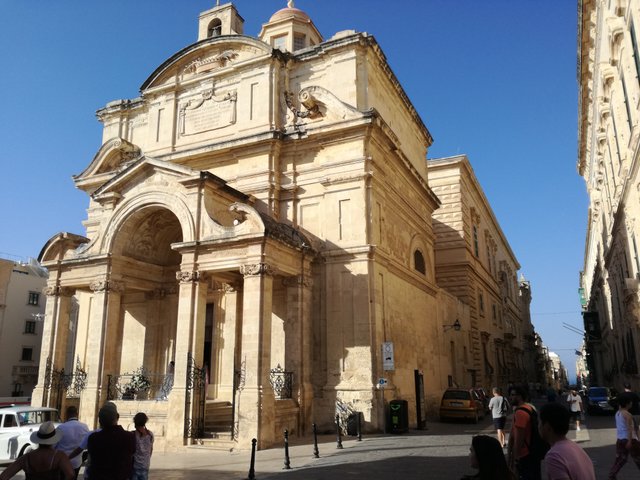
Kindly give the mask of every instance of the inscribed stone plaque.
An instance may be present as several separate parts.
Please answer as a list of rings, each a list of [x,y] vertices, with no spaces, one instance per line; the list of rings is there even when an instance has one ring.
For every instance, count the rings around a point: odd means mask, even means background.
[[[180,135],[192,135],[222,128],[235,123],[236,119],[236,105],[237,95],[235,91],[216,97],[210,89],[199,97],[181,105],[179,111]]]

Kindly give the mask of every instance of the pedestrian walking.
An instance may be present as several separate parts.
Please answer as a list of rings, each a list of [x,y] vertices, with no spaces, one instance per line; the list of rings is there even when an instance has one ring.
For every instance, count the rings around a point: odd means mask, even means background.
[[[567,396],[567,404],[568,404],[576,425],[576,431],[580,431],[580,419],[582,414],[583,408],[582,398],[574,388]]]
[[[13,477],[22,469],[25,473],[26,480],[58,480],[62,478],[66,480],[72,480],[74,477],[74,471],[68,457],[64,453],[54,449],[53,446],[61,440],[62,434],[51,421],[47,421],[40,426],[37,432],[33,432],[30,437],[31,443],[38,445],[38,448],[20,457],[8,467],[0,474],[0,480],[7,480]]]
[[[521,386],[513,386],[510,391],[510,399],[511,403],[515,408],[508,444],[508,464],[510,468],[516,471],[519,480],[541,480],[541,458],[539,458],[529,450],[532,445],[533,435],[532,429],[537,427],[537,422],[532,421],[533,417],[537,419],[537,413],[534,406],[526,402],[529,398],[526,389]]]
[[[135,452],[135,437],[133,433],[125,431],[121,426],[117,424],[119,416],[115,408],[104,406],[100,410],[98,416],[101,430],[90,435],[88,439],[88,449],[90,461],[90,480],[128,480],[133,472],[133,456]]]
[[[74,480],[78,478],[82,462],[82,456],[76,456],[71,459],[71,455],[89,433],[89,429],[86,424],[78,420],[78,409],[74,406],[69,406],[66,410],[66,421],[57,427],[62,434],[62,439],[56,444],[54,448],[66,454],[69,458],[75,473]]]
[[[502,394],[500,387],[494,387],[492,390],[493,396],[489,403],[489,408],[491,411],[494,424],[497,434],[497,438],[502,448],[505,446],[505,437],[504,430],[506,421],[510,406],[508,401]]]
[[[631,405],[629,409],[629,412],[632,416],[634,424],[634,428],[637,436],[640,435],[639,429],[640,421],[640,397],[637,393],[633,392],[629,383],[624,383],[624,392],[619,397],[625,396],[629,398],[631,402]]]
[[[640,443],[633,426],[633,419],[629,411],[632,402],[628,396],[621,396],[619,400],[619,408],[615,415],[617,435],[616,448],[616,457],[613,465],[609,473],[609,480],[615,480],[619,472],[628,460],[630,455],[640,470]]]
[[[479,471],[476,475],[464,476],[461,480],[473,479],[488,480],[516,480],[515,474],[509,469],[503,453],[503,449],[497,439],[486,435],[478,435],[473,437],[469,456],[471,466]]]
[[[133,473],[132,480],[148,480],[148,476],[150,465],[150,461],[153,450],[154,436],[152,432],[145,427],[148,420],[147,414],[139,411],[134,417],[136,447],[134,457]]]
[[[565,407],[557,403],[547,403],[539,410],[539,431],[542,438],[549,443],[551,447],[544,458],[548,480],[596,480],[595,473],[592,461],[583,449],[574,442],[566,438],[569,428],[571,414]]]

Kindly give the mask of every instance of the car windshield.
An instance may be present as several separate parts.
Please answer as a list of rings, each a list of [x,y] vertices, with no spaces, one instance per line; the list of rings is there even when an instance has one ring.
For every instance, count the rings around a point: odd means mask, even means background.
[[[57,415],[55,411],[47,410],[36,410],[34,411],[28,411],[18,412],[18,416],[20,425],[40,424],[48,421],[57,421]]]
[[[602,387],[599,387],[595,388],[590,388],[589,390],[589,394],[590,396],[599,397],[606,397],[607,395],[607,389]]]
[[[466,400],[470,400],[470,393],[467,391],[446,391],[444,394],[443,398],[446,399]]]

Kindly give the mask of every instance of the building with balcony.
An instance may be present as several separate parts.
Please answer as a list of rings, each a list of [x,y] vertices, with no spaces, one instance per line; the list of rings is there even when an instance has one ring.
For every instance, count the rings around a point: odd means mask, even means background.
[[[24,262],[0,258],[0,397],[30,397],[38,379],[44,313],[46,297],[41,293],[47,282],[48,273],[34,259]]]
[[[589,198],[584,264],[580,277],[580,287],[584,297],[583,309],[587,366],[592,384],[621,388],[624,382],[630,382],[635,390],[640,388],[638,377],[640,331],[638,293],[638,280],[640,276],[640,260],[638,246],[640,235],[639,149],[640,131],[640,62],[638,29],[640,25],[640,2],[636,0],[617,0],[609,2],[581,0],[579,4],[578,78],[580,89],[577,172],[584,178]]]

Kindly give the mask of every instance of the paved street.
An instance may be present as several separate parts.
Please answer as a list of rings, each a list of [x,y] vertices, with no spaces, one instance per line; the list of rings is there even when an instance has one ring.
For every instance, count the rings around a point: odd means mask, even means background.
[[[404,480],[447,479],[456,480],[466,473],[473,473],[468,464],[468,451],[472,436],[480,433],[493,434],[493,429],[488,418],[477,425],[461,423],[428,423],[428,430],[420,432],[413,431],[408,434],[365,436],[361,443],[350,437],[344,438],[342,451],[336,448],[335,436],[322,436],[319,443],[320,458],[314,459],[311,439],[293,439],[290,448],[290,460],[291,470],[283,470],[284,462],[283,448],[257,452],[255,478],[259,480],[315,480],[335,478],[365,478],[369,480],[399,478]],[[221,452],[192,447],[185,453],[156,453],[153,458],[150,480],[198,480],[214,478],[218,480],[238,480],[247,479],[250,455],[246,452]],[[587,417],[587,427],[580,432],[577,439],[595,463],[597,479],[606,479],[615,454],[614,447],[615,430],[613,417]],[[634,464],[630,462],[624,468],[618,478],[622,480],[638,479],[640,475]],[[576,432],[572,431],[569,438],[576,439]],[[22,474],[13,478],[22,479]]]

